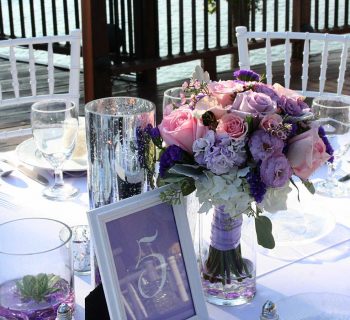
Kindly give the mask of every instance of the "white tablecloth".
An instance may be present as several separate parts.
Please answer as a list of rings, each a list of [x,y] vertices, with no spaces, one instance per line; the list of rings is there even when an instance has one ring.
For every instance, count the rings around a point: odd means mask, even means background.
[[[316,195],[311,196],[301,186],[301,207],[303,211],[331,216],[331,227],[325,235],[308,243],[299,242],[285,246],[278,245],[274,250],[267,251],[259,248],[257,258],[257,294],[252,303],[237,307],[219,307],[207,304],[208,309],[211,319],[219,320],[249,320],[258,319],[264,302],[268,299],[275,301],[297,294],[309,292],[326,292],[349,295],[350,287],[350,279],[348,275],[350,268],[350,198],[332,199]],[[0,197],[11,203],[16,204],[16,208],[10,208],[6,205],[1,208],[0,223],[22,217],[47,217],[60,220],[71,226],[81,224],[87,224],[88,196],[86,189],[86,177],[74,178],[66,178],[65,181],[79,187],[81,192],[78,198],[64,202],[55,202],[47,200],[40,195],[43,186],[26,177],[17,170],[12,175],[0,180]],[[75,319],[80,320],[84,319],[84,299],[91,289],[89,276],[75,276],[75,288],[77,305]],[[289,199],[291,206],[295,206],[297,193],[293,192]],[[14,157],[13,153],[1,153],[2,157]]]

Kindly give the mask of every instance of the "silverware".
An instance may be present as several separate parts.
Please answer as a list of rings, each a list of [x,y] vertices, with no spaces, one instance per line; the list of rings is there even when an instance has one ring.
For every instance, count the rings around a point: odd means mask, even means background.
[[[28,168],[23,165],[18,165],[13,162],[6,159],[0,159],[0,161],[1,161],[15,168],[22,173],[33,180],[39,183],[44,185],[48,185],[49,183],[48,179],[39,173],[33,170]]]
[[[344,176],[338,179],[339,182],[345,182],[349,180],[350,180],[350,173],[348,174],[347,174]]]

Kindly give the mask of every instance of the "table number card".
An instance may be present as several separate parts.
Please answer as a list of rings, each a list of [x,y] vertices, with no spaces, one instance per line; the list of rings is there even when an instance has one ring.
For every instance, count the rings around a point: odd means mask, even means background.
[[[90,211],[89,216],[104,288],[111,319],[125,319],[129,320],[148,319],[152,320],[169,319],[177,320],[194,319],[208,319],[207,312],[203,297],[193,249],[191,237],[185,212],[182,205],[174,206],[161,202],[159,196],[161,190],[155,190],[120,202]]]

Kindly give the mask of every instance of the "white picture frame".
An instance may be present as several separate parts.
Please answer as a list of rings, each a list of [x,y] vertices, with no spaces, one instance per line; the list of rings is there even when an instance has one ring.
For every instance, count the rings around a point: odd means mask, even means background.
[[[161,188],[126,199],[119,202],[88,211],[88,218],[91,230],[93,243],[98,263],[107,304],[111,320],[123,320],[143,318],[147,313],[147,319],[163,319],[156,314],[163,311],[152,311],[165,303],[157,302],[163,290],[171,301],[169,305],[171,315],[167,315],[165,319],[178,320],[205,320],[209,318],[203,293],[192,240],[183,201],[178,205],[171,205],[161,202],[160,193],[166,190],[167,186]],[[137,256],[134,263],[128,263],[134,259],[136,249],[132,245],[125,251],[122,245],[126,247],[136,242],[137,248]],[[158,224],[152,232],[143,233],[148,227],[153,228],[154,224]],[[168,243],[174,243],[170,248],[176,251],[164,249]],[[151,284],[157,283],[156,287],[150,292]],[[152,245],[157,245],[157,250],[153,250]],[[130,226],[134,231],[127,230]],[[147,251],[152,252],[146,256]],[[137,229],[142,229],[140,233]],[[170,277],[174,281],[169,281]]]

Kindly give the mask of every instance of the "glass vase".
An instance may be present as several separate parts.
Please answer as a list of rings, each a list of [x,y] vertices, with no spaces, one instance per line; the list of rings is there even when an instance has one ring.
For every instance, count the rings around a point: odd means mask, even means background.
[[[251,219],[244,214],[228,213],[225,212],[224,205],[209,211],[207,214],[199,214],[199,219],[196,231],[196,238],[195,243],[198,265],[200,272],[204,294],[208,302],[218,305],[224,305],[231,306],[244,304],[250,302],[253,298],[256,292],[256,239],[254,223],[254,218]]]
[[[155,106],[152,102],[140,98],[128,97],[111,97],[91,101],[85,106],[86,136],[88,155],[88,186],[90,209],[101,207],[149,190],[154,187],[154,180],[155,148],[150,136],[151,130],[155,125]],[[92,280],[97,286],[101,282],[95,257],[92,253],[93,258]]]
[[[73,273],[70,244],[72,232],[67,225],[55,220],[39,218],[29,218],[7,222],[0,225],[0,319],[15,320],[55,320],[58,306],[63,303],[68,304],[74,311]],[[64,229],[66,230],[64,238],[60,237],[60,232]]]

